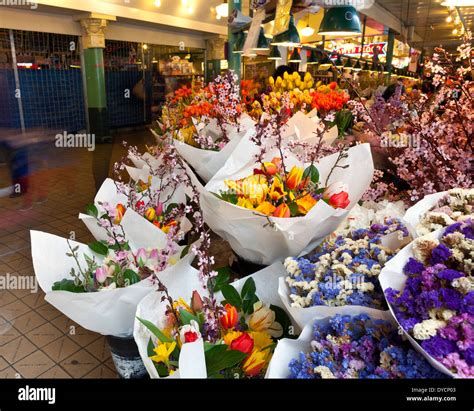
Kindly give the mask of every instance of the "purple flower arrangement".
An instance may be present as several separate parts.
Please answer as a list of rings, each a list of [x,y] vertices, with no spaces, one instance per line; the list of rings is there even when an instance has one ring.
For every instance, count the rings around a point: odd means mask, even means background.
[[[326,241],[315,253],[306,258],[287,258],[284,264],[288,274],[286,281],[289,287],[292,307],[302,308],[321,305],[328,306],[342,306],[349,305],[362,306],[380,309],[388,309],[378,280],[378,276],[385,263],[394,256],[395,252],[383,246],[382,241],[383,236],[396,232],[403,237],[408,237],[408,231],[398,219],[388,219],[385,224],[374,224],[369,228],[355,230],[346,238],[340,236],[333,240]]]
[[[467,220],[447,227],[438,241],[423,237],[415,241],[413,249],[415,258],[410,258],[404,268],[404,273],[408,276],[404,289],[400,291],[389,288],[386,291],[387,300],[391,305],[398,320],[404,330],[414,337],[425,351],[455,374],[463,378],[474,378],[474,279],[472,275],[474,246],[474,220]]]
[[[323,379],[330,378],[347,379],[351,378],[368,379],[428,378],[443,378],[442,374],[435,369],[399,335],[396,327],[386,320],[373,319],[364,313],[353,317],[337,315],[331,318],[326,325],[316,322],[313,326],[313,334],[311,344],[312,351],[308,353],[301,352],[298,359],[293,359],[289,364],[290,373],[289,378],[306,379]]]

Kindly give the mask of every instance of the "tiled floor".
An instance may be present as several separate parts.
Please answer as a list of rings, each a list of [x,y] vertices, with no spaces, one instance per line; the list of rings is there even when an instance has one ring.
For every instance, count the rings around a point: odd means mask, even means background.
[[[117,378],[105,337],[82,328],[70,320],[45,301],[43,292],[39,288],[37,294],[27,290],[0,290],[0,378]],[[61,156],[61,166],[33,176],[31,180],[35,186],[41,185],[47,196],[47,202],[34,204],[35,197],[0,198],[0,276],[34,276],[30,253],[29,229],[34,229],[66,237],[74,230],[77,241],[87,242],[92,240],[88,230],[77,217],[87,204],[92,202],[96,191],[92,171],[92,154],[84,149],[69,149],[59,152],[54,146],[51,150],[53,156]],[[125,152],[120,143],[124,139],[142,147],[148,135],[145,131],[116,136],[112,157],[114,161],[120,159]],[[0,166],[0,188],[4,187],[7,180],[6,168]],[[33,200],[33,208],[23,211],[28,206],[29,200]],[[41,190],[32,190],[41,196]]]
[[[27,289],[0,290],[0,378],[113,378],[117,376],[105,338],[100,335],[86,330],[71,321],[47,302],[41,289],[34,293]],[[34,276],[31,258],[30,229],[38,230],[68,238],[73,230],[77,241],[87,243],[93,239],[85,225],[77,218],[86,205],[92,202],[96,192],[92,169],[92,154],[85,149],[58,149],[54,147],[47,153],[52,162],[47,164],[47,172],[33,175],[30,181],[33,185],[29,195],[15,198],[0,198],[0,276]],[[130,133],[123,133],[115,138],[110,169],[114,161],[121,159],[125,152],[121,144],[123,140],[138,146],[143,152],[145,143],[151,144],[147,131]],[[216,238],[213,248],[217,266],[229,265],[229,248],[223,241]],[[7,178],[6,168],[0,166],[0,189],[4,187]],[[40,202],[46,194],[47,202]],[[98,151],[105,146],[97,146]],[[35,160],[33,151],[31,161]],[[33,207],[28,209],[30,201]]]

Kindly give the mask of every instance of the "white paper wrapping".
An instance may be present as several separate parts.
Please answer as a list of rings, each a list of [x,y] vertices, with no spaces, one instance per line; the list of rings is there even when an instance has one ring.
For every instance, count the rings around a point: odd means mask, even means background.
[[[306,115],[301,111],[299,111],[294,114],[282,128],[282,137],[285,139],[289,139],[295,136],[297,140],[312,143],[318,143],[317,134],[315,134],[319,128],[320,119],[316,116],[312,116],[313,112]],[[334,126],[323,135],[323,141],[330,146],[338,137],[338,126]]]
[[[213,231],[229,242],[233,250],[244,259],[258,264],[269,265],[276,261],[282,260],[288,256],[297,256],[310,251],[328,235],[334,231],[358,201],[369,186],[372,179],[374,169],[369,144],[362,144],[348,150],[349,157],[341,164],[349,165],[347,169],[335,168],[328,184],[339,181],[348,185],[350,204],[346,209],[335,209],[320,200],[305,217],[281,218],[268,217],[275,227],[270,227],[265,216],[257,215],[251,210],[245,209],[219,199],[213,194],[226,189],[224,180],[229,179],[234,180],[251,175],[255,166],[252,149],[246,144],[240,144],[223,167],[205,187],[201,194],[201,204],[205,221]],[[324,182],[336,160],[337,154],[323,158],[316,165]],[[285,162],[288,169],[294,165],[303,166],[294,156],[289,155]],[[279,154],[275,149],[266,154],[264,161],[269,161]]]
[[[104,335],[125,336],[131,335],[133,330],[134,317],[137,305],[143,297],[153,290],[152,282],[148,278],[128,287],[89,293],[73,293],[65,291],[52,291],[52,286],[56,282],[69,277],[70,269],[76,266],[74,259],[66,255],[70,250],[66,239],[53,235],[36,231],[31,231],[31,245],[34,270],[40,286],[46,294],[45,299],[56,308],[84,328]],[[140,248],[160,248],[161,238],[152,225],[135,213],[127,213],[123,220],[123,227],[130,244],[131,250],[135,252]],[[185,267],[189,267],[195,255],[190,253],[184,258],[157,275],[163,278],[178,276]],[[80,246],[77,252],[79,262],[83,268],[87,266],[83,255],[95,256],[99,263],[103,260],[103,256],[97,255],[90,250],[88,246],[74,241],[70,241],[71,247]],[[182,251],[183,247],[179,247],[178,257]]]
[[[403,271],[403,269],[409,258],[414,256],[413,251],[413,242],[412,242],[400,251],[396,256],[386,263],[379,276],[379,280],[384,293],[387,288],[392,288],[401,291],[404,289],[407,278]],[[441,372],[456,379],[456,375],[449,370],[443,365],[428,354],[409,333],[403,330],[404,334],[416,350],[422,354],[432,366]],[[440,239],[445,229],[441,229],[434,232],[429,235],[432,238]],[[394,318],[396,319],[393,309],[389,303],[388,303],[390,311]]]
[[[286,274],[284,266],[280,263],[276,263],[258,272],[232,283],[235,288],[240,292],[248,278],[253,278],[256,285],[256,294],[265,305],[276,305],[283,308],[278,295],[278,278]],[[190,300],[193,291],[197,290],[201,295],[205,295],[198,278],[198,271],[191,267],[187,267],[179,276],[173,277],[168,276],[164,281],[170,295],[175,299],[182,298],[186,301]],[[167,302],[161,302],[161,293],[150,293],[138,304],[136,316],[150,321],[159,327],[163,324]],[[205,365],[203,347],[201,352],[194,346],[192,356],[185,358],[181,351],[179,362],[179,371],[171,377],[192,378],[207,378]],[[148,357],[147,346],[151,334],[141,322],[135,319],[134,335],[141,357],[151,378],[159,378],[152,360]],[[218,302],[222,301],[223,297],[220,292],[215,295]],[[187,347],[189,343],[182,346]]]
[[[99,203],[104,203],[106,202],[115,207],[120,203],[127,207],[128,200],[127,196],[118,192],[114,181],[108,178],[104,182],[95,197],[94,203],[100,213],[105,212]],[[154,239],[159,239],[158,244],[166,244],[166,234],[160,229],[149,222],[143,217],[130,208],[127,208],[122,221],[122,225],[129,219],[133,219],[133,221],[144,220],[149,226],[145,232],[153,236]],[[105,242],[108,238],[106,230],[98,225],[97,220],[93,217],[87,214],[79,213],[79,219],[82,220],[96,240]],[[164,203],[165,207],[170,204],[174,203],[181,204],[186,202],[186,198],[185,191],[182,187],[178,187],[168,201]],[[190,222],[185,216],[180,223],[180,229],[185,235],[192,227]],[[163,191],[163,198],[167,198],[171,193],[170,189]],[[139,222],[139,227],[143,227],[143,223]],[[147,241],[146,237],[143,241]]]
[[[405,216],[403,218],[409,230],[413,237],[419,237],[420,235],[417,228],[423,215],[434,206],[435,206],[440,199],[448,193],[446,192],[441,192],[429,195],[428,195],[407,210]]]
[[[333,315],[327,315],[329,316],[314,318],[309,320],[298,339],[281,339],[278,343],[268,368],[265,378],[285,379],[289,377],[290,373],[288,365],[292,359],[297,359],[301,352],[308,353],[312,351],[311,346],[313,326],[316,323],[326,326]],[[369,316],[375,319],[381,319],[393,322],[395,322],[388,312],[380,311],[373,314],[369,314]],[[348,314],[353,316],[365,313],[364,311],[359,311],[355,310]]]
[[[168,275],[160,276],[161,280],[167,288],[170,296],[174,299],[183,298],[187,303],[190,299],[194,290],[198,291],[202,297],[205,293],[199,280],[198,271],[189,265],[185,266],[181,265],[178,275]],[[201,341],[201,345],[197,344],[184,344],[180,355],[179,364],[179,371],[173,374],[170,378],[206,378],[207,374],[204,357],[203,347]],[[139,302],[136,312],[136,317],[150,321],[159,328],[164,328],[164,319],[166,310],[167,302],[161,302],[162,294],[158,292],[154,292],[149,294]],[[140,355],[151,378],[160,378],[152,361],[148,356],[148,352],[147,348],[151,333],[139,320],[135,318],[133,333]],[[151,338],[156,342],[155,338]]]

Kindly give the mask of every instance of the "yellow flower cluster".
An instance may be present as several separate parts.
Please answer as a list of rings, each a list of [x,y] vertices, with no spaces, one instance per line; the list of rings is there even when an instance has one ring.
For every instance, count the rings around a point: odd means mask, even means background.
[[[282,79],[279,75],[275,80],[272,76],[269,79],[269,83],[273,91],[280,91],[278,92],[291,91],[297,89],[301,91],[307,90],[311,90],[314,86],[314,81],[310,73],[308,71],[303,78],[297,71],[290,75],[286,72],[285,72]]]

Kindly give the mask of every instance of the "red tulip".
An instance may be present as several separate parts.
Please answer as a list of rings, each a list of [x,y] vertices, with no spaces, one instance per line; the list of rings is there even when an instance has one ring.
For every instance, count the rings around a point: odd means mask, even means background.
[[[273,213],[274,218],[275,217],[284,218],[289,218],[291,215],[290,209],[289,208],[285,202],[277,207]]]
[[[336,208],[340,208],[344,209],[350,204],[349,195],[347,192],[341,192],[337,194],[336,194],[329,198],[328,202],[332,207]]]
[[[244,353],[249,354],[252,352],[254,346],[254,342],[251,336],[247,333],[244,333],[236,339],[232,341],[230,348],[234,350],[240,351]]]

